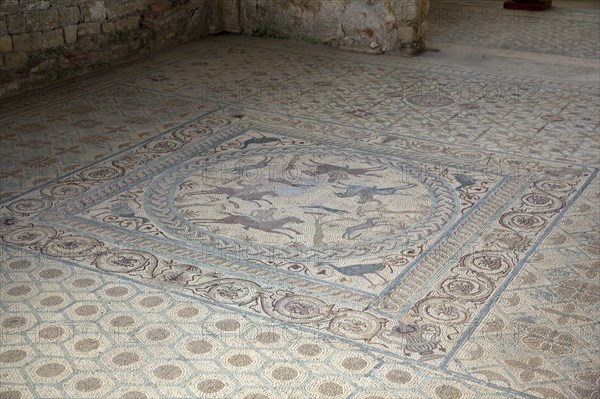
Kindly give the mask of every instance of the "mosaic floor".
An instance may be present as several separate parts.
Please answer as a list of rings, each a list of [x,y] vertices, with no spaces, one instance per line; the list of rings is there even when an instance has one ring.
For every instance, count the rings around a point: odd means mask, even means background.
[[[9,398],[523,398],[596,398],[600,395],[599,320],[600,256],[599,109],[599,82],[541,78],[517,73],[502,74],[441,62],[346,53],[294,42],[227,36],[203,40],[119,68],[69,82],[2,105],[1,150],[0,398]]]
[[[428,41],[450,43],[482,47],[575,57],[597,60],[600,56],[600,47],[597,40],[586,40],[586,38],[596,38],[600,36],[600,10],[598,2],[573,3],[569,0],[553,0],[553,7],[543,13],[528,11],[503,9],[503,1],[491,0],[462,0],[458,1],[438,0],[430,0]]]

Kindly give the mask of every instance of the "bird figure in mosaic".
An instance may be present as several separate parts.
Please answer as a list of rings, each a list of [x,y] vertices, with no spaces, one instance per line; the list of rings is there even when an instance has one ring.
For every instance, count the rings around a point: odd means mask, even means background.
[[[366,276],[368,274],[375,274],[379,277],[383,279],[384,278],[377,273],[387,268],[385,264],[380,262],[374,263],[362,263],[354,264],[346,266],[337,266],[327,262],[321,262],[317,265],[324,265],[346,276],[353,277],[351,276],[361,277],[368,281],[371,285],[373,287],[377,285]]]
[[[140,219],[144,223],[150,222],[148,218],[142,217],[137,216],[134,211],[127,202],[121,201],[120,202],[116,202],[111,205],[110,211],[112,215],[124,218],[133,219]]]
[[[445,353],[445,349],[440,345],[439,337],[441,333],[439,326],[432,324],[425,324],[419,325],[412,323],[408,323],[406,324],[399,320],[397,327],[396,325],[392,330],[394,334],[405,339],[404,354],[407,356],[411,356],[411,352],[420,354],[422,356],[426,356],[431,357],[437,349]]]
[[[240,109],[233,109],[230,115],[231,115],[231,117],[239,119],[242,119],[245,115],[244,111]]]
[[[475,179],[467,175],[461,173],[457,173],[453,175],[454,177],[460,185],[460,186],[454,190],[459,191],[466,187],[468,187],[476,183]]]

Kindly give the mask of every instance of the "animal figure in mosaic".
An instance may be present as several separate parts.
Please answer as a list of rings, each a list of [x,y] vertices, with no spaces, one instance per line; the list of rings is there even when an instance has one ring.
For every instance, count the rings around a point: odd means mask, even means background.
[[[245,230],[254,229],[269,233],[284,235],[292,239],[295,237],[285,231],[288,231],[300,235],[299,231],[287,226],[289,224],[303,224],[304,221],[296,217],[290,216],[279,218],[274,218],[275,207],[269,210],[265,210],[261,212],[254,212],[249,216],[247,215],[233,214],[226,212],[227,216],[217,219],[212,219],[196,218],[191,220],[195,222],[206,223],[229,224],[234,224],[241,225]]]
[[[131,219],[139,219],[143,223],[148,223],[150,219],[136,215],[134,210],[130,206],[127,202],[120,201],[112,204],[110,210],[112,215],[124,218]]]
[[[188,196],[203,195],[226,195],[228,200],[235,198],[246,201],[248,201],[261,206],[259,201],[264,201],[271,205],[273,204],[263,197],[269,196],[274,198],[279,196],[276,192],[268,190],[260,191],[247,191],[247,187],[238,188],[228,187],[215,187],[209,190],[197,191],[187,193]],[[238,204],[232,201],[231,202],[235,208],[239,208]]]
[[[293,187],[312,187],[315,185],[313,184],[304,184],[288,180],[288,179],[283,178],[279,177],[275,177],[277,178],[269,178],[269,182],[273,182],[282,184]]]
[[[348,211],[322,206],[312,205],[314,206],[300,206],[300,208],[308,209],[323,210],[331,213],[338,214],[346,214],[350,213]]]
[[[433,355],[436,349],[443,349],[440,345],[439,336],[441,335],[441,331],[438,326],[431,324],[425,324],[420,326],[411,323],[407,324],[400,321],[393,329],[394,334],[405,339],[404,355],[410,356],[411,352],[424,356]]]
[[[241,109],[233,109],[230,114],[233,118],[241,119],[246,116],[245,115],[244,111]]]
[[[309,176],[318,177],[316,176],[327,175],[328,177],[328,182],[334,182],[347,175],[365,177],[363,176],[380,177],[382,176],[371,172],[386,170],[384,166],[380,166],[367,168],[352,168],[348,166],[340,166],[327,163],[322,163],[311,160],[311,165],[304,165],[313,168],[302,172]]]
[[[343,192],[336,192],[335,195],[342,198],[346,198],[358,196],[359,198],[358,204],[364,204],[370,201],[374,201],[380,204],[382,202],[374,198],[374,195],[393,195],[400,191],[414,187],[416,184],[408,183],[398,187],[378,188],[374,186],[369,187],[360,185],[352,185],[342,184],[333,187],[346,190]]]
[[[293,187],[314,187],[317,183],[316,179],[312,178],[305,178],[297,167],[300,159],[301,159],[299,155],[293,155],[292,157],[282,169],[280,175],[274,176],[269,176],[269,181],[287,185]]]
[[[279,142],[282,141],[278,138],[270,137],[254,137],[244,141],[241,146],[240,149],[244,149],[248,147],[249,145],[254,144],[263,144],[275,142]]]
[[[419,206],[420,208],[416,213],[415,210],[394,210],[385,205],[375,207],[357,206],[355,213],[358,216],[365,216],[371,214],[380,215],[378,216],[385,215],[389,216],[392,215],[404,215],[409,214],[409,215],[421,212],[426,212],[429,208],[428,202],[428,198],[420,197],[416,196],[411,198],[415,204]]]
[[[348,240],[352,240],[358,238],[363,233],[359,233],[354,235],[355,232],[372,228],[377,226],[377,218],[368,218],[365,222],[355,225],[347,227],[341,237]]]
[[[244,164],[238,165],[228,171],[231,173],[240,176],[245,176],[249,171],[254,170],[266,168],[270,163],[273,159],[273,157],[269,157],[265,156],[262,160],[256,163],[250,164]]]
[[[351,277],[360,277],[365,279],[371,284],[371,288],[379,285],[375,283],[366,275],[370,274],[374,274],[383,280],[388,281],[379,274],[379,273],[387,267],[384,263],[379,262],[375,263],[362,263],[354,264],[346,266],[337,266],[327,262],[321,262],[316,265],[320,266],[324,265],[334,270],[343,275]]]
[[[467,175],[461,173],[457,173],[453,175],[454,177],[460,185],[454,190],[458,191],[462,190],[462,189],[473,185],[477,182],[476,181],[475,179]]]
[[[301,158],[300,155],[295,154],[297,155],[293,155],[291,159],[287,162],[286,166],[282,169],[282,172],[290,176],[294,176],[298,174],[297,171],[297,165]]]

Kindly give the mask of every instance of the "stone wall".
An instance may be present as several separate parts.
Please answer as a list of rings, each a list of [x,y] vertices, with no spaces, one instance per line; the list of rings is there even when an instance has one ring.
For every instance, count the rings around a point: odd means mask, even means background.
[[[15,91],[88,71],[95,68],[187,41],[193,38],[208,34],[208,19],[210,3],[205,0],[0,0],[0,98]]]
[[[241,33],[270,37],[293,38],[330,45],[347,50],[413,55],[423,49],[429,0],[0,0],[0,98],[15,92],[66,77],[84,73],[100,66],[112,64],[209,34],[224,32]]]
[[[413,55],[424,49],[429,0],[239,0],[241,30],[247,34],[275,37],[291,37],[318,43],[329,44],[343,49],[376,53],[392,53],[404,55]],[[235,0],[222,0],[234,5]]]

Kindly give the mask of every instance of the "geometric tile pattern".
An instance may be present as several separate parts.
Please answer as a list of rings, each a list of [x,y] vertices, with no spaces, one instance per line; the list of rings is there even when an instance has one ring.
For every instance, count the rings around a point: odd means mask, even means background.
[[[535,254],[526,264],[520,274],[500,297],[497,305],[474,333],[450,365],[450,369],[463,373],[479,376],[502,385],[511,386],[533,395],[545,397],[593,397],[598,374],[599,344],[598,316],[599,290],[598,267],[599,221],[597,217],[600,184],[595,180],[569,212],[559,227],[550,234]],[[596,215],[593,221],[588,221],[591,213]],[[521,345],[515,346],[515,340],[519,340]],[[565,393],[565,384],[570,388]]]
[[[250,42],[247,46],[230,49],[218,49],[210,54],[210,62],[190,60],[160,68],[131,80],[136,87],[151,88],[165,94],[180,94],[201,100],[213,101],[239,107],[292,115],[381,132],[393,136],[401,132],[411,137],[508,153],[513,155],[565,161],[568,154],[578,155],[585,164],[597,165],[599,145],[586,139],[599,136],[595,122],[599,117],[598,83],[581,83],[532,79],[481,73],[474,80],[472,71],[454,67],[416,62],[388,63],[386,59],[365,59],[363,55],[351,55],[343,59],[334,58],[326,51],[317,50],[309,55],[292,49],[287,54],[274,57],[268,48],[257,47]],[[256,70],[246,71],[246,64],[258,65]],[[394,145],[394,139],[388,138],[386,144]],[[272,65],[269,74],[264,65]],[[584,140],[590,147],[581,145]]]
[[[131,146],[133,142],[147,138],[174,127],[192,118],[215,109],[215,105],[172,96],[157,95],[147,90],[120,86],[114,86],[81,98],[68,100],[50,107],[56,111],[11,118],[2,122],[2,195],[4,199],[33,186],[42,184],[78,169],[91,160],[101,159],[110,154]],[[69,134],[57,139],[51,132],[68,130]]]
[[[585,40],[586,37],[598,37],[600,33],[600,16],[597,5],[591,2],[585,7],[575,4],[565,8],[566,2],[560,2],[540,15],[538,12],[504,9],[502,2],[496,1],[466,0],[458,3],[444,0],[435,0],[430,3],[428,40],[486,48],[507,49],[526,52],[548,54],[590,59],[599,59],[600,49],[596,40]]]
[[[36,255],[23,256],[10,251],[3,252],[2,287],[3,314],[0,318],[2,345],[0,352],[0,369],[3,376],[0,390],[3,398],[19,397],[70,398],[154,398],[158,397],[179,398],[271,398],[356,397],[360,398],[433,397],[444,398],[451,394],[474,398],[511,397],[510,393],[454,378],[425,368],[419,368],[339,342],[333,342],[314,332],[283,328],[279,324],[259,319],[249,319],[233,311],[212,306],[179,294],[128,282],[110,275],[98,273]]]

